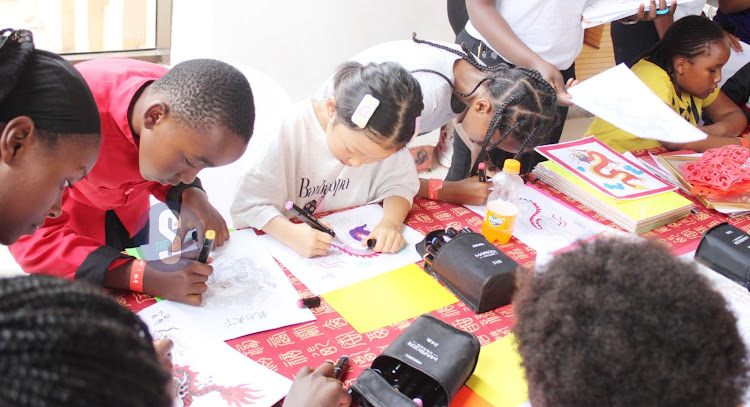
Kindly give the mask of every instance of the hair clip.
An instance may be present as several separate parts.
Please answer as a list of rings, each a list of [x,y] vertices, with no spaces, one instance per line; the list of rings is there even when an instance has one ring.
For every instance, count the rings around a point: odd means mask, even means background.
[[[365,94],[361,101],[354,112],[351,118],[351,121],[360,128],[364,129],[380,103],[381,102],[370,94]]]
[[[415,137],[419,135],[420,129],[421,120],[421,116],[417,116],[415,120],[415,129],[413,137]]]

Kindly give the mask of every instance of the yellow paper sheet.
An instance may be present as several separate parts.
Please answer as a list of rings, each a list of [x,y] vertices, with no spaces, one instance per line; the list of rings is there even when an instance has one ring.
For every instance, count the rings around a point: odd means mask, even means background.
[[[465,384],[481,397],[496,407],[517,407],[528,400],[528,391],[524,371],[520,364],[522,359],[518,353],[514,335],[510,334],[488,345],[481,348],[478,362],[473,374]]]
[[[539,164],[546,167],[600,201],[611,207],[616,208],[621,212],[631,218],[637,220],[645,219],[660,215],[664,213],[690,205],[691,202],[687,199],[672,191],[644,198],[629,200],[618,200],[608,196],[595,188],[579,177],[550,160]]]
[[[415,317],[427,312],[458,302],[456,297],[415,264],[406,266],[347,287],[336,290],[323,295],[324,299],[351,325],[360,333],[364,333],[411,318]]]

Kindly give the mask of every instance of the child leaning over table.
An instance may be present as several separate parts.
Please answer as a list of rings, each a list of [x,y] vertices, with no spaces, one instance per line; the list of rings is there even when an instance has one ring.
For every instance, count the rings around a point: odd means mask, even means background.
[[[261,139],[255,142],[264,142],[263,154],[256,154],[250,162],[248,171],[241,179],[231,212],[235,227],[252,227],[262,230],[303,256],[310,257],[326,254],[333,237],[303,224],[294,224],[288,220],[289,212],[284,210],[285,202],[291,201],[310,212],[332,210],[383,201],[384,215],[381,221],[363,241],[363,246],[370,237],[378,240],[373,249],[377,252],[397,252],[405,245],[400,229],[411,207],[412,200],[420,187],[412,156],[404,147],[419,129],[419,114],[424,108],[419,84],[410,73],[398,64],[391,62],[363,65],[349,61],[340,67],[334,78],[334,94],[324,100],[306,100],[294,106],[284,119],[279,134],[270,134],[271,139]]]
[[[688,143],[660,143],[655,140],[641,139],[597,117],[586,132],[586,136],[592,135],[619,152],[651,148],[662,146],[670,150],[688,149],[698,152],[726,145],[747,145],[747,139],[740,136],[747,125],[747,120],[737,105],[716,87],[721,80],[721,69],[729,58],[730,50],[722,28],[704,17],[698,16],[686,16],[669,27],[660,41],[652,48],[643,54],[640,60],[632,67],[632,71],[663,101],[669,105],[680,115],[708,135],[707,139]],[[711,124],[699,125],[703,112],[710,118]]]
[[[216,230],[216,244],[221,245],[228,236],[226,222],[210,203],[196,176],[203,168],[226,165],[238,159],[244,152],[253,130],[254,108],[250,85],[243,74],[226,63],[206,59],[185,61],[169,69],[156,64],[124,58],[106,58],[79,63],[75,66],[89,85],[99,110],[102,139],[100,155],[96,165],[85,177],[63,192],[61,215],[47,220],[33,235],[22,238],[9,249],[25,272],[52,274],[73,279],[83,279],[100,286],[139,291],[164,298],[197,305],[207,288],[205,283],[212,272],[210,265],[183,259],[165,268],[163,262],[144,262],[120,253],[126,248],[147,243],[149,230],[161,230],[160,225],[145,227],[142,221],[148,213],[151,194],[161,200],[181,203],[180,226],[176,233],[179,239],[195,226]],[[186,212],[195,213],[193,217],[183,216]]]
[[[408,69],[419,83],[423,96],[424,107],[421,116],[419,134],[426,134],[454,120],[471,153],[470,158],[460,180],[444,182],[436,198],[443,201],[481,205],[486,202],[491,184],[478,182],[476,174],[469,178],[470,166],[476,159],[486,140],[488,151],[499,149],[515,153],[525,149],[531,149],[542,143],[557,122],[555,89],[534,70],[502,64],[489,67],[481,62],[464,48],[454,44],[433,42],[417,39],[415,34],[411,41],[394,41],[378,44],[355,55],[351,60],[362,63],[393,61]],[[333,79],[331,76],[315,95],[321,99],[333,95]],[[420,189],[417,195],[424,198],[429,198],[429,179],[420,179]],[[505,129],[515,128],[507,135]]]
[[[750,382],[750,363],[746,346],[738,332],[737,321],[720,293],[715,291],[708,280],[697,272],[694,266],[674,258],[667,250],[655,241],[600,238],[559,255],[532,276],[520,272],[519,287],[513,302],[517,320],[514,329],[528,384],[529,399],[533,407],[626,406],[693,406],[738,407]]]

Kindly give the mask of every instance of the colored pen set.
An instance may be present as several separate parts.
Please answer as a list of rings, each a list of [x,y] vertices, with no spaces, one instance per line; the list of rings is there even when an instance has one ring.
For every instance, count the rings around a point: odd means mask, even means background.
[[[459,235],[467,233],[475,233],[470,227],[465,227],[459,231],[458,231],[452,227],[448,227],[443,233],[437,236],[433,237],[431,241],[426,246],[426,252],[423,258],[424,261],[432,266],[432,262],[443,245]]]
[[[378,369],[371,369],[376,373],[380,375],[397,391],[412,399],[413,402],[420,407],[433,405],[440,393],[440,385],[432,379],[424,375],[406,364],[399,363],[391,369],[384,372]]]

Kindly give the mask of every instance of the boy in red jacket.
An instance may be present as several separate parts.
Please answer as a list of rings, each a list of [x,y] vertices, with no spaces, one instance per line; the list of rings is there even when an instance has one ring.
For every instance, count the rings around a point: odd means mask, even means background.
[[[9,249],[24,270],[31,273],[51,273],[69,278],[82,279],[107,287],[142,291],[152,295],[196,305],[207,288],[205,283],[212,272],[211,266],[186,260],[144,262],[123,254],[121,250],[148,242],[149,196],[180,206],[180,229],[170,224],[171,236],[181,240],[190,229],[211,229],[217,232],[215,244],[222,245],[229,235],[226,223],[209,202],[196,175],[201,169],[229,164],[242,156],[252,134],[255,110],[250,86],[243,74],[226,63],[214,60],[190,60],[169,69],[155,64],[127,59],[99,59],[76,65],[91,89],[99,109],[102,125],[102,143],[99,159],[90,173],[64,193],[63,200],[63,215],[49,220],[32,236],[24,237]],[[151,222],[151,236],[162,227],[161,222]]]

